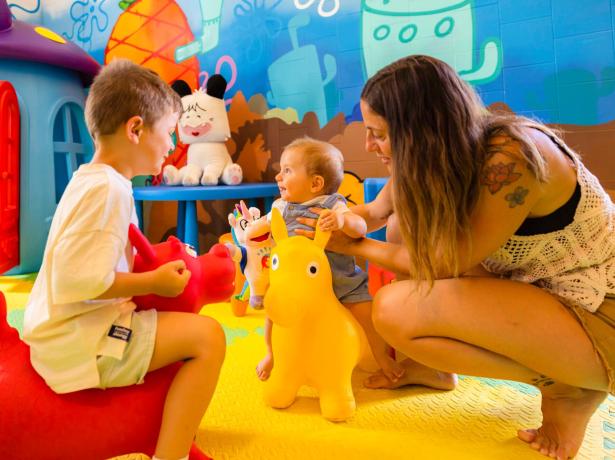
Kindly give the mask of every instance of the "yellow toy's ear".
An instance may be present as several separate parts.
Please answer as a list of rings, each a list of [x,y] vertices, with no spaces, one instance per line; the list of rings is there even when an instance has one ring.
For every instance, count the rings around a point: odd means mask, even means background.
[[[329,239],[330,239],[331,233],[330,231],[322,231],[319,224],[320,220],[320,216],[316,224],[314,242],[317,246],[323,249],[325,249]]]
[[[277,208],[272,208],[271,219],[271,226],[273,238],[275,241],[277,243],[289,237],[288,236],[287,228],[281,213]]]

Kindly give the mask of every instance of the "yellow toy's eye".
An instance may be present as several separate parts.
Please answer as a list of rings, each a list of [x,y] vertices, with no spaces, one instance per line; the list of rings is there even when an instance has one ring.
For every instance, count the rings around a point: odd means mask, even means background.
[[[306,270],[308,276],[312,278],[314,278],[318,273],[319,269],[319,265],[316,261],[309,263]]]
[[[271,260],[271,269],[274,271],[278,269],[279,267],[279,258],[277,254],[274,254]]]

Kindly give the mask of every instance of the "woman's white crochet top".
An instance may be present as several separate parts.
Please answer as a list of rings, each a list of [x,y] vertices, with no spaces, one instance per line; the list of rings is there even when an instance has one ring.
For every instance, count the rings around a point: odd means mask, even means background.
[[[511,279],[534,284],[558,296],[566,304],[580,306],[592,312],[597,310],[607,295],[615,295],[615,206],[594,175],[592,175],[572,151],[558,142],[569,154],[576,164],[577,178],[581,191],[581,197],[572,222],[562,229],[544,234],[525,236],[514,235],[493,254],[483,261],[483,266],[491,272],[506,276]]]

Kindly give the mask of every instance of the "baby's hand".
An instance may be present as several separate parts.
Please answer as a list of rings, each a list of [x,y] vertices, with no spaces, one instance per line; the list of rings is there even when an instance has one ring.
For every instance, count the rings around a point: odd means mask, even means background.
[[[181,294],[184,290],[191,276],[191,272],[186,269],[186,263],[182,260],[175,260],[165,263],[154,270],[153,290],[155,294],[165,297],[175,297]]]
[[[334,231],[341,230],[344,225],[344,216],[342,212],[327,209],[323,211],[320,215],[319,224],[321,230],[326,231]]]

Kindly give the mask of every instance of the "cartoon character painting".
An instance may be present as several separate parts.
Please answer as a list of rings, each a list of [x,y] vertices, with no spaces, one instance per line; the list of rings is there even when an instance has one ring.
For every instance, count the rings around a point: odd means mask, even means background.
[[[220,182],[229,185],[236,185],[242,182],[243,175],[241,166],[233,162],[224,142],[230,138],[230,129],[224,101],[224,94],[227,83],[222,75],[216,74],[207,79],[206,92],[199,88],[192,93],[188,84],[181,80],[174,82],[173,87],[182,97],[183,112],[179,121],[179,136],[182,143],[189,145],[187,156],[187,164],[179,170],[174,165],[166,165],[163,171],[164,182],[170,185],[182,185],[186,186],[207,185],[216,185]]]
[[[273,107],[284,108],[291,107],[297,111],[298,116],[301,120],[306,113],[311,111],[316,114],[321,126],[325,126],[328,121],[325,87],[337,76],[337,66],[335,56],[328,54],[324,54],[323,61],[325,75],[323,80],[318,50],[314,44],[299,46],[298,30],[309,25],[311,17],[307,14],[299,14],[289,20],[288,27],[292,49],[270,64],[267,72],[271,90],[267,92],[267,100]],[[287,77],[293,75],[292,79]]]
[[[502,56],[498,40],[489,40],[482,46],[480,62],[475,66],[474,27],[474,20],[471,0],[362,0],[362,38],[363,58],[367,77],[371,77],[381,68],[398,59],[411,54],[425,54],[441,59],[453,67],[465,80],[474,84],[485,83],[497,77],[502,67]]]

